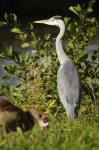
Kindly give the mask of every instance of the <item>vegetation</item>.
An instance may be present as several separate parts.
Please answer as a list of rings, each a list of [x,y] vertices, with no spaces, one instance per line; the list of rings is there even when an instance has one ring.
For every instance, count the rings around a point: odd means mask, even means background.
[[[94,17],[90,17],[93,10],[93,6],[95,1],[90,1],[87,8],[83,8],[79,5],[69,8],[73,13],[77,15],[74,19],[69,17],[65,17],[64,20],[66,24],[66,29],[65,37],[68,42],[67,46],[65,49],[67,54],[72,60],[75,64],[79,72],[81,79],[83,88],[82,103],[79,118],[72,122],[67,120],[66,115],[63,108],[60,103],[57,91],[56,79],[57,77],[57,71],[59,63],[57,59],[56,53],[54,49],[49,52],[52,47],[52,40],[50,34],[46,35],[42,38],[40,34],[33,30],[33,26],[30,22],[26,27],[26,32],[23,30],[21,25],[17,19],[16,15],[12,14],[5,14],[3,19],[0,23],[0,27],[11,25],[11,32],[14,32],[17,38],[22,41],[22,47],[28,48],[31,45],[37,49],[37,52],[30,57],[29,58],[29,53],[23,53],[20,55],[16,54],[12,46],[8,47],[5,53],[2,49],[0,55],[2,57],[7,57],[14,60],[18,64],[18,68],[12,65],[7,65],[5,68],[9,73],[14,74],[20,78],[23,83],[15,87],[11,86],[11,87],[0,85],[0,95],[4,95],[8,97],[9,101],[24,109],[30,106],[38,108],[48,114],[50,126],[47,135],[37,124],[31,131],[24,133],[18,128],[17,132],[9,134],[4,138],[0,138],[0,149],[5,150],[14,149],[19,150],[23,149],[34,150],[45,150],[43,149],[52,150],[56,150],[60,149],[65,150],[74,150],[78,149],[83,150],[99,150],[99,87],[99,54],[98,50],[89,56],[89,55],[84,52],[85,48],[91,40],[93,36],[97,34],[97,30],[99,30],[99,26],[97,21]],[[21,74],[23,70],[24,74]]]

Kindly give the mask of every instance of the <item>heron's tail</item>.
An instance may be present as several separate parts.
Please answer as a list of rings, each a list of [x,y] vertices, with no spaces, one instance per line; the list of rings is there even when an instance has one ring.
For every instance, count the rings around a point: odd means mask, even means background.
[[[73,119],[77,117],[78,115],[78,110],[79,110],[77,105],[72,104],[67,102],[64,106],[65,109],[67,114],[68,119]]]
[[[75,118],[74,107],[74,106],[70,104],[69,103],[67,108],[66,106],[66,111],[68,119],[74,119]]]

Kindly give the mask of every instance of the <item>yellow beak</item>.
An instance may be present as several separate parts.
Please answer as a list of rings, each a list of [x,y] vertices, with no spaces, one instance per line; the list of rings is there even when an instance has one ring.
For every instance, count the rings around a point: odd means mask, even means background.
[[[33,21],[33,23],[39,23],[44,24],[48,24],[48,19],[44,20]]]

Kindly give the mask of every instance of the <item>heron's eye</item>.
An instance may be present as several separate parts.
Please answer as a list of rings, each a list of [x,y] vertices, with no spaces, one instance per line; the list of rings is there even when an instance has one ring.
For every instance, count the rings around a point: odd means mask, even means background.
[[[52,17],[50,20],[51,22],[55,20],[53,19]]]

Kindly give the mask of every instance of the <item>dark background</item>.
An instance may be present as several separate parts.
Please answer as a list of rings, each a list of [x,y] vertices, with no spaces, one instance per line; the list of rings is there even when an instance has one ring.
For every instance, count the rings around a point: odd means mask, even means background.
[[[68,9],[69,6],[71,5],[75,5],[79,3],[86,6],[86,5],[88,2],[88,0],[0,0],[0,13],[2,14],[6,12],[9,13],[16,13],[17,15],[24,16],[41,17],[43,17],[55,15],[61,15],[63,16],[68,15],[72,15]],[[97,0],[94,8],[94,15],[97,16],[98,16],[99,12],[98,0]]]

